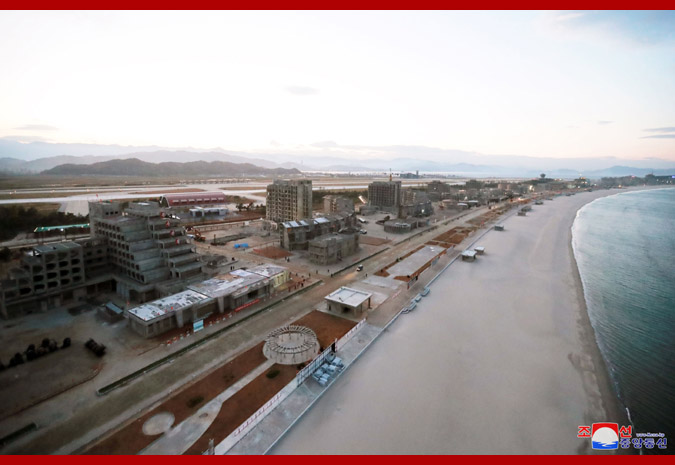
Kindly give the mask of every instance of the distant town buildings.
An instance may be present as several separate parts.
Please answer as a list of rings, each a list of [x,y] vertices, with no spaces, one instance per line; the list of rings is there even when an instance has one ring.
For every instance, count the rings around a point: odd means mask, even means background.
[[[279,223],[289,221],[296,221],[305,218],[312,218],[312,180],[275,180],[273,183],[267,186],[266,211],[266,216],[267,220]]]
[[[165,194],[159,197],[159,204],[163,207],[180,207],[199,206],[218,205],[227,203],[227,199],[224,193],[219,191],[212,192],[202,192],[180,193]]]

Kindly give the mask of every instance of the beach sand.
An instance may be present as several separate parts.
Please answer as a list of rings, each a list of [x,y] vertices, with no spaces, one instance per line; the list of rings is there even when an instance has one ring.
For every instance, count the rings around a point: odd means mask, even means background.
[[[532,209],[526,216],[512,216],[504,220],[505,232],[491,231],[478,242],[487,249],[474,263],[457,261],[440,276],[415,311],[398,319],[270,451],[279,454],[331,453],[336,454],[474,454],[478,453],[559,454],[591,453],[590,439],[577,439],[578,426],[605,421],[628,424],[614,393],[586,311],[583,291],[571,245],[571,227],[578,208],[597,198],[620,192],[613,190],[558,197]]]

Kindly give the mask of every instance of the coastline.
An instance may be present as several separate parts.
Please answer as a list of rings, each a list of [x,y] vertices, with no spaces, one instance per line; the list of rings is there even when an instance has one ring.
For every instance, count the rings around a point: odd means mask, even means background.
[[[577,210],[569,228],[570,234],[569,247],[572,260],[574,264],[573,271],[577,289],[577,296],[581,310],[579,314],[579,328],[586,347],[586,351],[591,355],[595,369],[598,385],[602,394],[603,406],[607,415],[608,421],[619,423],[619,425],[633,425],[629,412],[623,403],[617,390],[617,385],[610,372],[608,363],[600,347],[595,330],[590,319],[586,291],[576,257],[576,250],[574,246],[574,224],[578,217],[579,211],[599,199],[617,195],[648,190],[671,189],[673,187],[653,186],[641,186],[605,196],[598,197],[580,206]],[[637,454],[634,449],[619,449],[618,453],[629,454]],[[588,424],[598,420],[589,419]]]
[[[523,263],[509,265],[524,274],[510,283],[496,285],[499,299],[491,301],[484,294],[465,304],[459,315],[515,300],[513,307],[503,309],[510,312],[526,308],[514,327],[485,320],[471,321],[473,317],[459,316],[466,321],[452,322],[458,329],[450,329],[450,339],[463,339],[458,344],[439,338],[432,342],[418,341],[435,350],[459,346],[456,356],[450,356],[445,369],[452,376],[438,377],[417,366],[404,367],[417,379],[433,378],[437,384],[445,383],[462,406],[444,409],[448,418],[429,418],[439,414],[428,412],[426,417],[407,407],[380,396],[381,406],[374,410],[371,399],[353,399],[364,396],[349,385],[365,382],[360,377],[372,375],[387,355],[394,358],[409,356],[403,352],[392,353],[401,342],[412,342],[409,327],[421,313],[411,314],[396,322],[383,336],[326,394],[269,453],[526,453],[583,454],[594,453],[589,441],[576,438],[577,426],[606,421],[629,424],[627,415],[618,397],[588,314],[583,283],[574,253],[572,227],[579,210],[596,199],[650,188],[641,186],[620,192],[602,191],[554,200],[545,223],[518,231],[524,237],[512,238],[511,248],[502,243],[489,243],[487,255],[478,262],[503,258],[501,263],[516,260]],[[542,421],[552,420],[553,425],[534,430],[528,425],[519,426],[494,444],[470,444],[471,435],[458,442],[437,432],[439,426],[449,427],[455,417],[464,418],[463,428],[493,437],[513,422],[512,415],[517,412],[528,418],[529,409]],[[476,265],[458,264],[445,271],[445,282],[432,287],[432,296],[438,296],[442,289],[452,296],[452,289],[443,287],[467,274],[461,286],[465,291],[479,278],[486,282],[504,277],[487,276]],[[436,437],[435,441],[399,435],[402,427],[391,424],[392,411],[401,411],[407,428]],[[373,436],[368,442],[355,433],[345,433],[346,426],[354,423],[341,417],[351,414],[353,420],[360,417],[363,424],[355,429]],[[482,377],[513,385],[507,398],[500,390],[485,389]],[[521,356],[528,351],[524,361],[499,355],[511,344],[520,346],[514,354]],[[484,342],[492,352],[475,356],[477,343],[481,338],[480,331],[488,334]],[[475,357],[482,371],[477,377],[462,359]],[[363,416],[387,419],[378,424],[386,433],[380,432]],[[310,433],[334,439],[328,442],[303,439]],[[489,233],[485,242],[507,239],[506,235]],[[543,440],[523,444],[521,436],[528,434]],[[445,305],[463,304],[454,297],[449,297]],[[531,216],[547,212],[546,207],[537,207]],[[527,220],[514,219],[513,226],[524,226]],[[494,431],[484,427],[488,422],[498,423]],[[546,264],[536,263],[542,256],[550,259]],[[405,385],[404,379],[397,379],[392,385]],[[387,369],[378,372],[381,379],[388,375]],[[518,377],[532,378],[526,386]],[[543,312],[531,311],[538,306],[547,309]],[[426,406],[414,399],[418,410]],[[533,249],[517,255],[514,250]],[[486,311],[486,317],[502,316]],[[430,391],[428,402],[433,402],[434,393]],[[499,247],[508,249],[499,257]],[[514,406],[504,407],[504,401],[512,402]],[[531,384],[551,386],[548,390]],[[432,302],[425,297],[422,307]],[[532,269],[541,264],[541,273]],[[524,287],[521,279],[531,279]],[[496,327],[484,330],[485,324]],[[463,382],[457,386],[454,377]],[[527,419],[515,420],[520,425]],[[394,387],[394,392],[406,388]],[[429,333],[430,340],[437,336]]]
[[[595,418],[585,418],[585,425],[590,425],[594,422],[605,421],[617,422],[620,426],[630,424],[629,419],[616,390],[609,371],[609,367],[600,349],[596,334],[588,312],[588,305],[585,295],[585,290],[576,258],[573,242],[574,240],[572,229],[577,217],[577,212],[597,199],[595,199],[579,207],[569,227],[570,236],[568,243],[570,256],[573,264],[572,271],[576,289],[576,295],[579,307],[578,320],[580,338],[583,342],[585,352],[590,355],[593,365],[597,385],[600,391],[601,407],[607,415],[606,420]],[[619,453],[631,453],[619,448]]]

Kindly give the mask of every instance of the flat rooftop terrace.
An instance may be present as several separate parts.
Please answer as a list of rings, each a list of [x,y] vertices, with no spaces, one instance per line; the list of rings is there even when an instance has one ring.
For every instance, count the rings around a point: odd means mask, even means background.
[[[346,287],[342,287],[325,297],[325,299],[351,307],[357,307],[370,298],[373,294],[351,288]]]
[[[189,286],[188,288],[209,297],[216,298],[232,294],[241,289],[267,279],[266,277],[256,273],[243,270],[236,270],[229,273],[217,276],[208,280]]]
[[[444,248],[436,246],[426,246],[394,265],[387,270],[390,276],[409,276],[413,274],[429,262],[444,252]]]
[[[129,310],[130,313],[144,321],[149,321],[188,307],[208,299],[210,297],[190,289],[185,291],[144,304]]]

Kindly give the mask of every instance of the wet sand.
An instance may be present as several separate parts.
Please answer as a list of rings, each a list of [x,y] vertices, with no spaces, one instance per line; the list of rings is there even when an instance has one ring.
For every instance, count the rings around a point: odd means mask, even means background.
[[[610,384],[586,311],[583,291],[571,246],[571,226],[579,208],[597,198],[620,192],[613,190],[558,197],[532,209],[525,217],[512,216],[505,220],[506,232],[491,231],[477,245],[485,246],[487,252],[474,263],[457,262],[444,272],[414,312],[400,317],[270,451],[279,454],[356,454],[360,453],[461,454],[489,453],[550,454],[590,453],[590,439],[577,439],[577,426],[603,421],[626,422]]]

